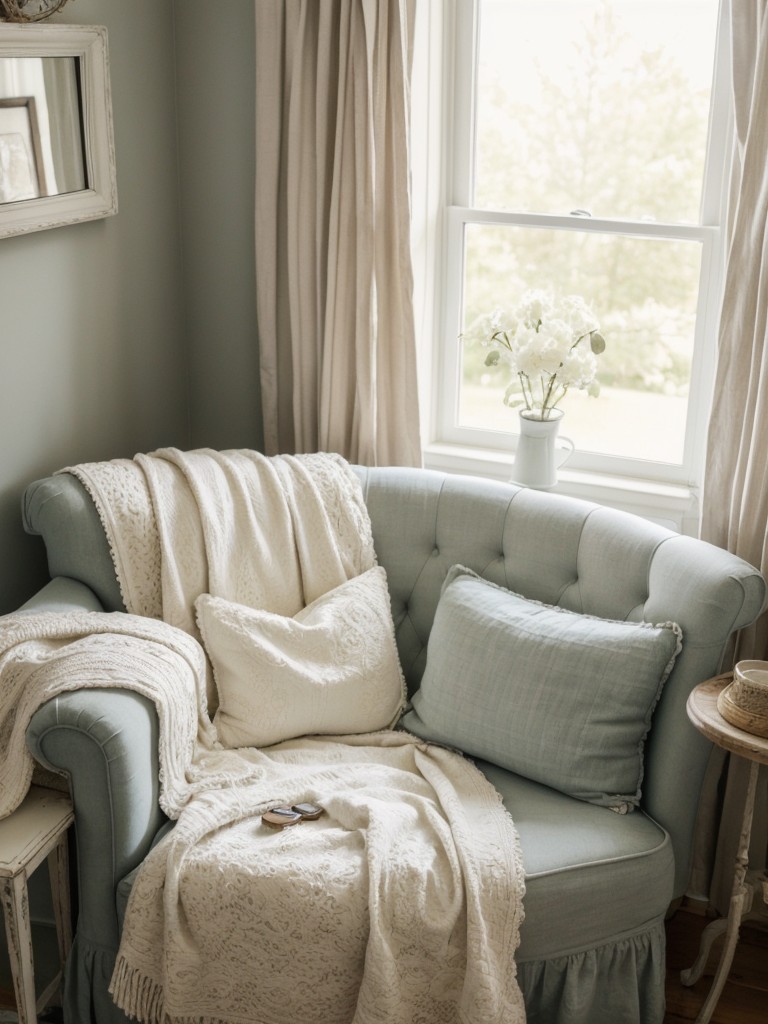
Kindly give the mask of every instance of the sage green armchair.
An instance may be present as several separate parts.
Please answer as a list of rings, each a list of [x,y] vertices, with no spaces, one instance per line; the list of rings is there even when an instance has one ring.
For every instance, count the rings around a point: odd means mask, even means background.
[[[531,1024],[661,1024],[664,1012],[665,914],[687,888],[698,797],[710,746],[686,719],[685,703],[693,686],[718,672],[730,634],[755,620],[765,603],[765,583],[755,568],[721,550],[623,512],[516,486],[414,469],[358,469],[380,564],[386,569],[400,657],[411,694],[419,687],[427,658],[430,632],[445,575],[457,563],[525,597],[602,619],[680,623],[684,643],[654,713],[647,740],[641,806],[631,814],[617,814],[487,762],[477,762],[500,793],[519,830],[526,873],[525,919],[516,961]],[[68,1024],[116,1024],[125,1020],[106,991],[119,941],[123,909],[134,874],[166,822],[158,804],[157,721],[153,705],[133,692],[103,688],[66,693],[38,709],[28,731],[28,745],[39,762],[69,776],[76,816],[78,903],[76,942],[68,964],[65,1007]],[[123,607],[103,530],[89,497],[74,476],[62,474],[30,484],[24,499],[24,528],[45,541],[52,582],[26,605],[27,609],[74,608],[119,610]]]

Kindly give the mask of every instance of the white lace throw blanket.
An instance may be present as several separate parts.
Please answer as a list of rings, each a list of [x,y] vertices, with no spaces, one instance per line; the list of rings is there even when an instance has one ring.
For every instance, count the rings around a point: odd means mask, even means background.
[[[119,619],[131,636],[139,615],[159,651],[179,646],[162,659],[179,662],[167,694],[150,692],[160,711],[163,807],[178,823],[145,860],[133,886],[111,989],[116,1003],[132,1017],[159,1024],[376,1024],[518,1024],[526,1019],[513,961],[522,917],[523,873],[516,831],[492,785],[464,758],[400,732],[292,740],[264,749],[223,750],[217,746],[205,706],[204,666],[190,653],[201,648],[178,629],[196,636],[193,601],[202,592],[287,615],[375,563],[370,526],[358,483],[346,463],[334,456],[264,458],[253,453],[188,453],[166,450],[134,461],[74,468],[101,511],[129,616],[90,616],[91,620]],[[277,832],[262,826],[259,815],[269,807],[305,801],[321,804],[324,817]],[[194,709],[176,723],[172,706],[183,691],[196,697]],[[113,656],[106,645],[100,652],[108,669]]]

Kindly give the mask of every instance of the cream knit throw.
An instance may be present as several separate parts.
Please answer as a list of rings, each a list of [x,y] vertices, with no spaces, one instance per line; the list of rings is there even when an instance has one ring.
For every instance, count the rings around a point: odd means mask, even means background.
[[[388,732],[355,737],[293,740],[267,749],[212,755],[199,764],[215,778],[232,772],[226,789],[202,782],[166,840],[148,855],[133,886],[111,990],[119,1006],[144,1021],[281,1024],[470,1024],[517,1024],[525,1019],[513,961],[521,918],[522,875],[515,831],[493,788],[475,768],[452,752],[420,742],[405,733]],[[260,824],[258,814],[268,807],[308,800],[324,806],[324,817],[276,832]]]
[[[160,618],[200,639],[193,604],[202,592],[285,616],[292,615],[320,596],[375,565],[370,523],[358,480],[345,460],[333,453],[268,458],[252,450],[183,452],[170,448],[129,460],[84,464],[66,470],[77,476],[92,496],[105,529],[125,605],[130,613]],[[209,678],[208,691],[211,713],[216,709],[216,693]]]
[[[30,718],[41,704],[66,691],[98,687],[118,687],[133,690],[155,702],[160,722],[159,740],[161,804],[166,814],[176,813],[188,796],[187,776],[195,751],[212,747],[216,737],[205,710],[205,655],[195,639],[160,622],[138,616],[116,613],[75,612],[67,613],[21,612],[0,617],[0,819],[15,810],[27,793],[35,765],[24,739]]]
[[[226,751],[215,747],[205,711],[203,671],[198,662],[195,682],[196,712],[186,721],[186,746],[171,733],[163,739],[186,764],[163,769],[163,807],[177,825],[146,859],[133,886],[111,989],[116,1002],[130,1015],[156,1024],[384,1024],[517,1024],[526,1018],[513,964],[522,916],[523,873],[516,831],[495,790],[471,764],[458,755],[400,732],[294,740],[261,750]],[[195,635],[193,601],[203,591],[287,615],[374,563],[370,527],[357,480],[343,461],[329,455],[268,459],[251,453],[183,453],[168,450],[127,463],[75,467],[101,511],[128,611],[163,617],[172,627],[148,621],[161,642],[178,643],[179,627]],[[321,819],[276,832],[261,825],[260,814],[268,807],[310,800],[327,810]],[[197,750],[190,756],[189,729],[199,722]],[[160,706],[177,698],[156,696]],[[187,658],[183,641],[175,657]]]

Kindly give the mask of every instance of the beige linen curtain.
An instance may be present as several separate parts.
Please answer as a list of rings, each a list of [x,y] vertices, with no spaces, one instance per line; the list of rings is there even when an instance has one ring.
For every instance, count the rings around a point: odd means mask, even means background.
[[[732,0],[733,88],[735,142],[727,230],[728,249],[724,295],[720,324],[716,390],[709,429],[706,472],[702,511],[702,537],[745,558],[768,576],[768,0]],[[711,873],[710,900],[721,913],[728,909],[745,774],[741,765],[716,755],[711,766],[710,801],[703,804],[703,818],[712,833],[718,817],[714,792],[721,766],[727,774],[725,805],[729,810],[722,822],[714,856],[700,855],[700,871]],[[750,866],[759,872],[766,868],[766,805],[768,801],[767,773],[763,769],[757,801]],[[739,634],[733,661],[747,658],[768,659],[768,614],[763,614],[755,625]]]
[[[410,77],[415,0],[256,0],[256,291],[266,452],[337,451],[355,463],[421,465],[412,289],[408,144]]]

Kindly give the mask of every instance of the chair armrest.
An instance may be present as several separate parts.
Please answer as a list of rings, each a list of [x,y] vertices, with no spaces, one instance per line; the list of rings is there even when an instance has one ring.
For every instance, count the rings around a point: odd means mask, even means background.
[[[68,775],[75,812],[79,909],[78,934],[89,942],[116,949],[119,939],[115,897],[118,882],[144,858],[158,829],[167,820],[159,806],[158,751],[158,720],[153,702],[130,690],[96,688],[69,692],[52,699],[35,711],[27,731],[27,744],[34,757],[48,768]]]
[[[58,612],[73,611],[104,611],[103,606],[91,589],[84,584],[71,578],[59,576],[51,580],[20,607],[19,611]]]

